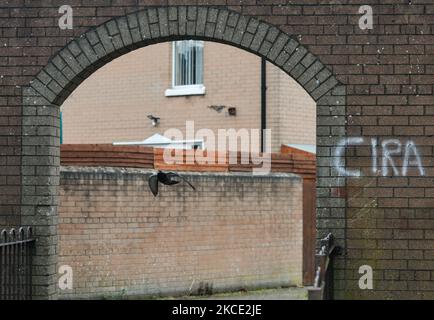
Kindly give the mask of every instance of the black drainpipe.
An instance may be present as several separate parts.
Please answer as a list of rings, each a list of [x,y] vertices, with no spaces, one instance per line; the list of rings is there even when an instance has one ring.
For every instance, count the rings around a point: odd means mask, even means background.
[[[265,142],[264,131],[262,131],[266,129],[266,98],[266,89],[267,91],[266,82],[266,59],[262,57],[261,62],[261,151],[264,152],[265,150]]]

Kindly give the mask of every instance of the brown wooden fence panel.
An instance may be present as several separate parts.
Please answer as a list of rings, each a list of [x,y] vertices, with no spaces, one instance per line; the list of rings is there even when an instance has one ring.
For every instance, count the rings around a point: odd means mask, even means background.
[[[80,166],[106,166],[121,167],[154,168],[154,152],[152,148],[137,146],[115,146],[108,144],[78,144],[74,145],[61,145],[61,165]]]
[[[228,163],[219,163],[218,158],[220,156],[226,158],[226,155],[218,152],[202,150],[169,150],[156,148],[154,151],[154,165],[155,169],[170,171],[186,171],[209,172],[228,172]],[[167,163],[164,158],[164,154],[165,150],[171,152],[171,157],[175,157],[176,153],[181,154],[180,158],[174,163]],[[205,159],[210,159],[208,164]]]
[[[267,161],[267,156],[263,159],[256,159],[250,154],[246,154],[239,152],[235,154],[236,163],[229,163],[230,153],[223,153],[211,151],[193,150],[177,150],[182,153],[182,163],[168,163],[163,159],[164,149],[154,148],[139,146],[115,146],[108,144],[75,144],[71,145],[65,144],[61,146],[61,165],[96,166],[106,166],[152,168],[164,170],[195,171],[228,172],[226,171],[241,172],[252,172],[253,168],[259,168],[264,165],[258,161]],[[303,154],[285,154],[273,153],[271,156],[271,172],[280,172],[294,173],[306,176],[314,176],[316,169],[316,162],[311,157],[307,157]],[[197,156],[211,159],[210,163],[198,163]],[[227,162],[222,163],[218,160],[221,157],[225,158]],[[242,159],[247,159],[247,163],[242,163]],[[171,150],[173,156],[176,150]]]

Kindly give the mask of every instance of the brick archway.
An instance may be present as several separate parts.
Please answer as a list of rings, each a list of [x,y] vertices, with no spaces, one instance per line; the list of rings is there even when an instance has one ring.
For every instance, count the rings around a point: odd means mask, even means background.
[[[339,83],[327,67],[306,48],[288,34],[269,24],[229,10],[198,6],[154,7],[113,19],[89,31],[72,41],[52,58],[48,64],[23,91],[22,184],[22,224],[34,226],[38,242],[36,256],[35,295],[41,297],[56,297],[56,282],[57,210],[60,160],[59,155],[59,107],[77,86],[96,70],[112,60],[135,49],[161,42],[190,38],[219,42],[243,49],[265,58],[280,68],[299,83],[317,103],[317,123],[318,199],[317,203],[319,236],[331,231],[343,242],[345,227],[344,211],[346,199],[332,194],[332,190],[345,186],[345,178],[339,177],[332,167],[332,148],[345,134],[345,87]]]

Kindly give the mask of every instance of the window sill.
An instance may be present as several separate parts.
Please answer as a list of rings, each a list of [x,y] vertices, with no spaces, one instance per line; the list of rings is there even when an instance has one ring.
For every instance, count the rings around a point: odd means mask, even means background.
[[[190,86],[180,86],[168,89],[164,92],[166,97],[183,96],[200,95],[204,95],[206,90],[205,86],[201,85],[194,85]]]

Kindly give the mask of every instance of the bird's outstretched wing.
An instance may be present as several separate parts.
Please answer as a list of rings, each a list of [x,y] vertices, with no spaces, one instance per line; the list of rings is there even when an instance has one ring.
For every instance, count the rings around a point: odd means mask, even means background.
[[[182,178],[195,192],[196,190],[196,189],[189,181],[184,178]]]
[[[148,183],[151,191],[155,198],[158,194],[158,175],[156,174],[154,174],[149,177]]]
[[[173,172],[169,172],[168,174],[167,172],[167,176],[171,179],[170,180],[174,181],[173,178],[176,178],[181,180],[185,182],[194,190],[196,190],[194,186],[186,179],[182,176],[181,176],[178,174]],[[177,183],[181,182],[178,179]]]

